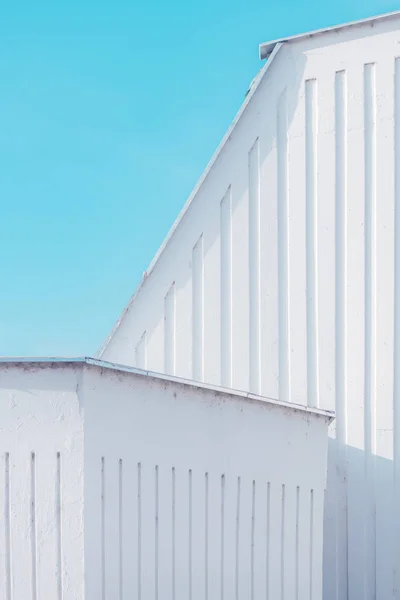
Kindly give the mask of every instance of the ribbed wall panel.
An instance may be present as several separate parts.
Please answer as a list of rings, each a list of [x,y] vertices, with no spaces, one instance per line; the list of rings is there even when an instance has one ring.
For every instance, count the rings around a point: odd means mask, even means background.
[[[204,262],[212,276],[204,279],[205,362],[212,360],[215,370],[206,369],[204,379],[286,400],[336,410],[336,422],[331,428],[324,548],[324,599],[391,598],[400,593],[399,545],[400,467],[400,382],[396,366],[399,362],[400,282],[400,182],[400,69],[397,55],[399,19],[366,29],[354,29],[286,44],[281,48],[185,216],[122,323],[105,350],[104,357],[130,363],[122,339],[139,339],[132,321],[140,321],[146,329],[157,328],[162,315],[144,306],[151,295],[165,295],[172,280],[178,282],[182,266],[200,235],[204,235]],[[279,577],[282,567],[279,550],[271,556],[272,577]],[[270,489],[271,528],[278,527],[271,513],[277,510],[276,489]],[[288,491],[285,501],[296,504],[296,495]],[[298,560],[283,549],[283,561]],[[303,511],[304,494],[300,492],[298,510]],[[299,582],[304,575],[299,565]],[[215,335],[210,331],[215,320]]]

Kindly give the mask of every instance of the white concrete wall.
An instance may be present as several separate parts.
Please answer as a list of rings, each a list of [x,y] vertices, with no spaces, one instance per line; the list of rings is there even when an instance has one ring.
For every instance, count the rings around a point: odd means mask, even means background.
[[[388,21],[283,44],[216,162],[195,195],[190,206],[105,349],[103,358],[134,365],[137,345],[145,338],[148,368],[201,379],[278,398],[336,410],[336,429],[332,429],[325,543],[325,599],[390,598],[400,594],[399,576],[400,536],[400,499],[400,386],[395,365],[399,362],[400,282],[400,85],[399,16]]]
[[[80,371],[75,367],[26,365],[13,366],[0,364],[0,600],[84,600],[83,456],[84,452],[83,427],[80,396]]]
[[[265,402],[149,376],[85,365],[81,363],[0,365],[0,600],[112,600],[125,598],[170,600],[238,598],[283,598],[293,600],[321,599],[323,504],[326,470],[328,417]]]
[[[325,418],[255,400],[199,389],[190,385],[89,367],[85,374],[85,517],[87,598],[112,600],[119,598],[175,600],[237,598],[305,600],[322,598],[322,533],[328,426]]]

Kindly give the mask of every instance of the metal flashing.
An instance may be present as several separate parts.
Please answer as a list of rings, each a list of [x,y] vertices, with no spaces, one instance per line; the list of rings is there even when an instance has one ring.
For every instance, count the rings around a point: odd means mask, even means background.
[[[128,373],[172,383],[200,389],[207,391],[259,402],[263,402],[284,408],[305,413],[310,415],[322,417],[330,421],[335,418],[334,412],[266,397],[238,390],[234,390],[211,384],[204,383],[136,368],[90,357],[77,357],[73,358],[63,357],[0,357],[0,364],[12,366],[27,365],[33,366],[57,364],[64,364],[68,366],[79,365],[87,365],[102,369],[106,369],[124,373]]]

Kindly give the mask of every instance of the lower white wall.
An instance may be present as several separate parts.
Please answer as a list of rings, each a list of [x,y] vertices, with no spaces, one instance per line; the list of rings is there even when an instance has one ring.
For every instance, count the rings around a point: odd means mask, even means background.
[[[256,598],[295,600],[322,599],[322,528],[327,446],[327,422],[325,418],[259,401],[137,375],[88,368],[85,375],[85,525],[87,548],[86,578],[88,598],[161,598],[166,600]]]
[[[204,388],[158,376],[127,372],[82,362],[0,364],[0,600],[68,600],[163,599],[167,600],[253,598],[296,600],[322,599],[322,528],[329,416],[253,398]]]
[[[83,452],[83,422],[81,416],[79,384],[82,373],[78,367],[24,365],[0,365],[0,600],[84,600]]]

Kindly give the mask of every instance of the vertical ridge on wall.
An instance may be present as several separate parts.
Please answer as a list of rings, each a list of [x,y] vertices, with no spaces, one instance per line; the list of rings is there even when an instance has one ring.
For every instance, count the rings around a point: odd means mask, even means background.
[[[147,369],[147,333],[145,330],[136,346],[135,351],[135,367],[143,369]]]
[[[204,577],[205,581],[205,596],[206,600],[208,600],[209,594],[209,474],[205,472],[205,486],[204,509],[205,513],[204,517],[205,529],[205,555],[204,559],[205,569]]]
[[[376,536],[375,521],[376,515],[375,492],[375,481],[376,427],[376,277],[376,101],[375,78],[375,64],[365,64],[364,69],[364,148],[365,170],[365,372],[365,406],[364,411],[365,427],[364,431],[365,439],[365,468],[367,491],[366,529],[366,563],[365,567],[366,587],[371,598],[376,595]]]
[[[123,462],[121,458],[119,461],[118,496],[118,533],[119,541],[118,539],[119,563],[119,600],[123,600],[123,582],[124,578],[123,565],[124,561],[123,552],[123,547],[124,541],[123,537],[124,526],[123,503]]]
[[[394,321],[394,357],[393,406],[393,459],[394,481],[394,503],[396,507],[400,506],[400,369],[395,366],[400,364],[400,234],[400,116],[400,58],[396,58],[395,62],[394,85],[394,96],[395,136],[394,140],[395,144],[394,184],[395,188],[395,246],[394,250],[395,272],[394,282],[395,290]],[[395,513],[395,548],[393,565],[394,573],[394,590],[397,595],[400,591],[400,565],[398,559],[400,555],[400,519],[398,513]]]
[[[102,591],[102,600],[105,600],[106,596],[106,561],[105,538],[105,484],[105,460],[103,456],[101,459],[101,579],[102,583],[101,587]]]
[[[30,478],[31,491],[30,502],[31,514],[30,512],[31,529],[30,533],[31,537],[31,574],[32,596],[32,600],[37,600],[37,526],[36,521],[37,517],[36,512],[36,456],[34,452],[31,453]]]
[[[138,600],[141,600],[142,594],[142,472],[142,466],[140,461],[137,466],[137,588]]]
[[[347,278],[346,282],[347,318],[346,337],[348,342],[346,366],[347,401],[347,456],[348,528],[348,555],[349,559],[348,580],[348,594],[350,598],[359,595],[365,596],[365,575],[366,559],[365,532],[367,504],[364,453],[365,438],[364,427],[365,391],[364,362],[365,344],[365,193],[364,122],[364,77],[362,65],[357,63],[350,66],[347,71],[347,192],[348,201],[347,220]]]
[[[220,204],[220,233],[221,255],[221,272],[220,276],[221,296],[221,384],[226,387],[231,387],[232,379],[232,201],[231,188],[229,187]]]
[[[5,545],[5,586],[6,600],[11,600],[12,581],[12,577],[11,532],[10,522],[11,514],[10,482],[10,456],[8,452],[5,455],[5,465],[4,469],[5,473],[4,501],[4,533],[5,537],[4,541]]]
[[[176,347],[175,349],[176,337],[176,313],[175,290],[175,283],[173,283],[164,299],[164,370],[166,374],[173,375],[175,374],[175,355]]]
[[[192,251],[192,376],[195,381],[203,381],[204,377],[204,263],[203,236],[201,235],[194,247]]]
[[[282,484],[281,491],[281,528],[280,553],[280,584],[281,600],[284,600],[285,596],[285,490],[285,484]]]
[[[337,557],[337,581],[339,597],[347,598],[347,590],[348,554],[347,547],[347,479],[346,456],[347,432],[347,387],[346,383],[347,345],[346,337],[347,323],[347,194],[347,94],[346,71],[338,71],[335,75],[335,143],[336,221],[335,239],[336,255],[336,297],[335,301],[336,317],[336,351],[335,355],[336,369],[336,378],[335,382],[336,394],[336,467],[338,486],[336,520],[336,528],[337,546],[344,549]]]
[[[240,539],[240,518],[241,480],[239,476],[237,479],[236,508],[236,522],[235,545],[235,600],[239,600],[239,579],[240,557],[239,551]]]
[[[154,576],[155,596],[155,600],[158,600],[159,590],[159,468],[157,464],[155,467],[155,493],[154,528]]]
[[[56,545],[57,555],[56,559],[57,571],[57,588],[58,600],[62,600],[63,596],[63,579],[62,572],[63,568],[62,563],[63,543],[62,528],[61,521],[62,523],[62,507],[61,484],[61,456],[60,452],[57,452],[56,459],[57,466],[56,467],[56,495],[55,493],[56,503],[55,509],[56,515]]]
[[[271,519],[271,508],[270,504],[271,500],[271,485],[269,481],[267,483],[267,491],[266,514],[266,534],[265,538],[266,550],[266,558],[265,562],[266,568],[265,580],[266,590],[266,600],[270,600],[270,589],[269,585],[270,577],[270,553],[271,549],[270,545]]]
[[[290,356],[289,291],[289,250],[288,197],[288,135],[287,112],[287,98],[285,90],[279,99],[277,115],[277,186],[278,208],[278,248],[279,288],[278,292],[279,300],[279,399],[283,401],[290,401],[291,397],[290,382]]]
[[[312,600],[314,596],[314,491],[312,488],[310,491],[310,527],[309,536],[310,540],[309,545],[309,553],[310,551],[309,560],[309,571],[310,593],[310,600]]]
[[[261,390],[261,370],[260,325],[261,321],[260,312],[261,307],[260,288],[260,280],[261,276],[260,265],[260,176],[259,153],[259,140],[257,138],[250,151],[248,157],[249,222],[249,294],[250,298],[249,303],[249,350],[250,372],[249,390],[254,393],[259,394]]]
[[[188,527],[189,533],[188,538],[188,563],[189,571],[188,575],[189,591],[189,600],[192,600],[193,584],[193,496],[192,475],[192,471],[190,468],[189,473],[189,485],[188,498],[189,502],[188,513],[189,520]]]
[[[376,593],[376,598],[392,597],[393,591],[393,554],[395,538],[394,516],[398,509],[393,510],[393,379],[394,304],[395,244],[394,214],[395,208],[394,178],[395,176],[394,127],[394,60],[378,60],[376,64],[376,151],[376,176],[376,251],[375,266],[376,310],[375,338],[376,408],[375,424],[376,438],[376,449],[374,457],[374,475],[376,546],[376,588],[371,590],[370,594]],[[389,90],[386,94],[379,94],[381,89]]]
[[[318,352],[318,248],[317,182],[317,157],[318,153],[317,140],[318,133],[317,126],[317,79],[310,79],[305,82],[305,101],[306,105],[305,122],[306,168],[306,275],[307,297],[307,378],[308,404],[313,407],[319,407],[319,383]]]
[[[221,475],[221,513],[220,517],[221,523],[220,531],[221,535],[220,549],[221,547],[220,558],[220,572],[221,576],[220,583],[220,596],[221,600],[225,599],[224,598],[224,577],[225,555],[225,475]]]
[[[250,596],[251,600],[254,600],[255,590],[255,526],[256,526],[255,522],[256,514],[255,516],[256,502],[256,484],[253,479],[252,486],[252,491],[251,514],[251,545],[250,568]]]

